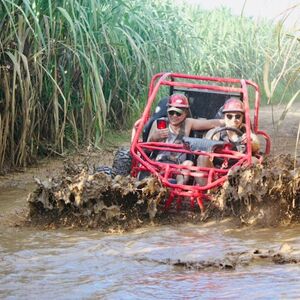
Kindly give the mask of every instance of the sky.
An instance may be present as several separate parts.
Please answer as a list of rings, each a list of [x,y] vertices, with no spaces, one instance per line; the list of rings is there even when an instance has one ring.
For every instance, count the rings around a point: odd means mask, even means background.
[[[299,29],[300,23],[300,0],[246,0],[245,8],[244,13],[247,16],[251,16],[257,18],[265,18],[278,20],[282,17],[282,13],[292,6],[294,5],[298,5],[297,7],[290,16],[288,20],[288,25],[292,26],[296,23]],[[213,9],[221,6],[225,6],[229,7],[234,14],[240,15],[244,4],[245,0],[174,0],[177,2],[186,2],[194,4],[198,4],[205,9]]]

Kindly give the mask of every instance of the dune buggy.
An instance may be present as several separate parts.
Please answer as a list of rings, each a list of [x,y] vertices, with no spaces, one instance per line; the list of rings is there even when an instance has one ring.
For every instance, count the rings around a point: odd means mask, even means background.
[[[190,105],[190,114],[192,118],[222,118],[221,109],[227,99],[233,96],[242,100],[245,108],[245,123],[247,140],[250,141],[250,131],[261,137],[264,150],[255,156],[261,162],[264,155],[269,153],[271,144],[269,136],[263,131],[259,130],[258,119],[260,100],[259,86],[250,80],[200,76],[175,73],[160,73],[153,76],[150,84],[147,103],[141,118],[135,123],[132,133],[132,138],[129,158],[129,152],[122,150],[117,153],[113,165],[115,172],[125,176],[130,171],[131,176],[141,179],[148,175],[156,176],[169,191],[169,196],[165,203],[167,209],[175,199],[178,206],[181,198],[190,199],[190,204],[193,208],[196,202],[203,211],[203,199],[211,200],[208,191],[223,184],[232,168],[239,166],[252,164],[251,145],[249,141],[245,146],[245,151],[241,152],[232,149],[232,144],[203,138],[203,132],[192,132],[190,137],[186,137],[183,144],[171,144],[160,142],[146,142],[152,123],[156,120],[165,120],[167,116],[167,105],[168,97],[174,93],[183,93],[188,97]],[[211,168],[176,164],[160,162],[155,159],[158,151],[163,151],[187,153],[195,157],[203,155],[212,159],[217,158],[223,161],[222,166],[216,166]],[[188,184],[177,184],[174,178],[183,172],[191,177]],[[203,186],[197,185],[195,179],[200,171],[207,179],[207,184]],[[250,115],[250,103],[253,107],[253,116]]]

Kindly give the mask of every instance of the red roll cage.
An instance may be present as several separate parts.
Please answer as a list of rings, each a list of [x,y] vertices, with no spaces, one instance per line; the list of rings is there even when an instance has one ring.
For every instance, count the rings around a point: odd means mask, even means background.
[[[234,150],[228,145],[211,153],[204,151],[187,149],[184,145],[161,143],[163,142],[144,142],[141,138],[143,129],[150,117],[151,113],[151,109],[156,100],[160,88],[164,86],[170,87],[171,91],[174,89],[184,89],[187,94],[191,91],[209,91],[213,93],[235,93],[240,95],[244,103],[245,111],[245,124],[247,141],[250,141],[251,131],[265,140],[265,150],[256,156],[261,162],[264,155],[270,152],[271,143],[269,135],[263,131],[259,130],[259,124],[258,120],[260,101],[260,94],[258,85],[250,80],[191,75],[178,73],[160,73],[153,76],[149,87],[148,98],[145,109],[140,119],[136,122],[132,132],[131,154],[133,159],[131,175],[136,177],[142,172],[146,172],[157,177],[164,186],[169,189],[170,194],[165,204],[167,209],[176,197],[178,205],[183,197],[188,197],[193,208],[196,200],[202,211],[203,209],[203,198],[210,199],[206,192],[223,184],[227,177],[229,170],[237,166],[252,164],[251,142],[247,142],[245,154]],[[149,153],[155,150],[177,152],[191,154],[195,156],[203,155],[212,158],[216,157],[228,162],[229,159],[235,163],[229,168],[211,168],[195,166],[188,166],[159,162],[149,156]],[[206,174],[208,180],[206,186],[201,186],[193,184],[182,184],[173,183],[170,179],[183,172],[193,178],[199,176],[199,172]],[[254,105],[254,112],[252,121],[250,114],[250,102]],[[249,92],[251,88],[254,100],[249,101]]]

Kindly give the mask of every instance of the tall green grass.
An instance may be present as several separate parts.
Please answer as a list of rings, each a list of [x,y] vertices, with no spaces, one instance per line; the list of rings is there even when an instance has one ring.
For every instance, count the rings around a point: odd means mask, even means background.
[[[148,84],[151,76],[156,72],[167,71],[219,76],[245,77],[262,83],[266,61],[277,60],[276,67],[269,67],[269,74],[266,82],[283,67],[288,68],[291,62],[285,63],[284,56],[275,53],[277,42],[272,25],[266,22],[256,23],[250,19],[231,15],[230,11],[223,9],[210,12],[186,6],[175,7],[170,1],[144,0],[132,0],[128,1],[116,0],[33,0],[0,0],[0,76],[1,80],[0,101],[0,172],[4,167],[25,166],[41,155],[49,153],[63,153],[69,148],[75,149],[83,145],[100,145],[104,137],[105,129],[130,127],[134,120],[140,113],[145,102]],[[291,56],[299,50],[297,46],[291,50]],[[280,83],[289,80],[286,76],[281,76]]]
[[[278,126],[285,120],[289,111],[293,109],[294,103],[300,103],[300,41],[300,36],[299,21],[293,24],[289,22],[291,15],[299,15],[300,9],[300,4],[295,4],[285,10],[281,15],[281,20],[278,21],[276,28],[277,47],[275,52],[270,55],[265,65],[264,80],[264,84],[269,103],[274,103],[274,95],[280,94],[280,104],[285,104],[285,108],[282,113],[279,119]],[[300,120],[299,122],[297,136],[295,142],[295,151],[294,153],[296,159],[299,155],[297,155],[300,144]],[[295,161],[295,168],[296,166],[296,160]]]

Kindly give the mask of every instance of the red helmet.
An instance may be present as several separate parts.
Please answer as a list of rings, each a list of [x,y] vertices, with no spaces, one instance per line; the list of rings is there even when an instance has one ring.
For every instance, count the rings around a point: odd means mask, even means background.
[[[186,96],[182,94],[174,94],[169,97],[168,106],[183,108],[189,108],[189,104],[188,100]]]
[[[240,112],[244,113],[244,105],[242,101],[237,98],[232,97],[227,100],[224,105],[223,108],[222,112],[224,113],[231,112]]]

